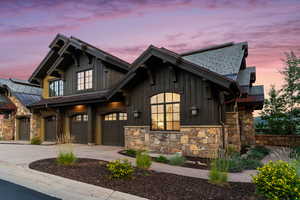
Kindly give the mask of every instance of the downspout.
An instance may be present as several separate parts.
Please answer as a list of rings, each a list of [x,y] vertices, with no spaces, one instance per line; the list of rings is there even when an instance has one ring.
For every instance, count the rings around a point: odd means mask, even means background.
[[[225,149],[225,124],[222,120],[222,112],[223,108],[222,104],[220,104],[219,115],[219,123],[220,123],[222,127],[221,132],[222,130],[222,149]]]

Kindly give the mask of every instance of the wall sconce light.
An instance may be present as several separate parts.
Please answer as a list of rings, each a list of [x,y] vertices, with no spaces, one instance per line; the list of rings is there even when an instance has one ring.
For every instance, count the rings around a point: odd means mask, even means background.
[[[139,118],[140,116],[140,112],[138,110],[134,110],[136,111],[133,111],[133,114],[134,118]]]
[[[191,108],[191,114],[194,116],[198,115],[198,108],[194,106],[192,107]]]

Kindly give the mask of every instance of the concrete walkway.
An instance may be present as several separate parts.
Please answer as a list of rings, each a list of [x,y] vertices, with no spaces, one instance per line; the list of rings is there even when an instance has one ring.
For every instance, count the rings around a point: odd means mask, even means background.
[[[133,200],[144,199],[135,196],[92,185],[79,182],[29,169],[28,166],[31,162],[42,159],[56,157],[61,147],[54,145],[29,145],[7,144],[0,144],[0,178],[38,191],[50,195],[64,199],[70,199],[74,200],[79,199],[93,199],[120,200],[133,199]],[[115,160],[121,158],[127,158],[134,163],[134,159],[123,156],[117,153],[121,148],[117,147],[101,146],[73,145],[73,149],[77,157],[81,157],[97,159],[109,161]],[[193,169],[168,165],[159,163],[153,163],[151,167],[153,170],[187,176],[207,179],[208,175],[208,170]],[[255,174],[255,170],[249,170],[242,173],[229,173],[229,181],[242,182],[251,182],[251,174]]]

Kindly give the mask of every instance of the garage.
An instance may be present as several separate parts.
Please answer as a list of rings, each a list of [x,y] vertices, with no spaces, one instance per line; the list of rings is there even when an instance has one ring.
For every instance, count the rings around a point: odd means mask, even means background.
[[[117,112],[113,113],[110,113],[105,115],[103,119],[103,124],[102,141],[103,145],[120,146],[124,146],[124,126],[126,125],[127,121],[127,113],[121,112],[117,113]]]
[[[77,114],[72,117],[71,128],[71,138],[72,138],[74,143],[88,144],[88,136],[87,132],[88,128],[88,115],[86,114]]]
[[[56,116],[49,116],[51,117],[46,117],[45,120],[45,141],[56,141],[57,137],[56,136]]]
[[[30,138],[30,118],[27,117],[23,117],[18,119],[19,121],[19,139],[22,140],[29,140]]]

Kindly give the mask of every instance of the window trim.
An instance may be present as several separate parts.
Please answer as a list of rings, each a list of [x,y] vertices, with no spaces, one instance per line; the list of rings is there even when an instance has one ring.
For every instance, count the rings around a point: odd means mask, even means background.
[[[180,131],[181,111],[181,94],[180,92],[166,91],[161,91],[161,92],[153,94],[150,97],[149,95],[150,115],[150,131],[159,132],[178,132]],[[179,114],[179,121],[175,121],[172,119],[171,123],[172,122],[179,122],[179,129],[174,129],[168,130],[167,127],[167,109],[166,111],[167,105],[173,105],[175,104],[179,104],[179,111],[178,116]],[[153,129],[152,122],[153,122],[152,117],[152,106],[154,105],[158,105],[156,106],[162,105],[163,107],[163,118],[164,128],[162,129]],[[179,95],[179,101],[166,102],[166,93],[170,93]],[[151,103],[151,98],[160,94],[163,94],[163,102],[159,103]],[[172,112],[172,114],[174,113],[178,113],[176,112]],[[155,113],[153,114],[157,114],[159,113]],[[171,117],[173,118],[173,116]]]
[[[62,79],[56,78],[57,79],[52,79],[48,81],[48,91],[49,89],[48,93],[49,97],[55,97],[64,96],[64,86],[65,84],[63,80]],[[56,95],[53,95],[53,92],[50,91],[52,91],[50,87],[52,86],[50,85],[56,82],[58,82],[58,92],[60,94]],[[61,89],[61,85],[59,83],[62,83],[62,90],[59,89]]]
[[[92,68],[88,68],[90,69],[79,70],[81,71],[76,71],[76,91],[79,92],[93,90],[94,88],[94,69]],[[86,72],[87,72],[90,71],[92,72],[91,81],[91,88],[86,88]],[[83,73],[83,89],[79,89],[78,85],[79,81],[78,76],[79,73]]]

